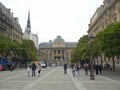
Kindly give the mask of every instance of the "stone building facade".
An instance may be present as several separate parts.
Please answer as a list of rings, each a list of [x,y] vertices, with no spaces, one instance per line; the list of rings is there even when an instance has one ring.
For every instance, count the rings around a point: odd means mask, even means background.
[[[94,14],[90,20],[90,22],[88,30],[88,34],[90,37],[94,37],[97,33],[105,29],[107,26],[108,25],[111,23],[119,22],[120,20],[120,0],[104,0],[103,3],[104,4],[97,8],[97,9]],[[111,64],[111,66],[113,62],[111,61],[113,60],[104,59],[104,56],[102,56],[102,57],[104,61],[102,62],[106,63],[107,62]],[[119,58],[115,58],[116,67],[119,67],[120,70],[119,62],[120,64],[120,60]],[[97,61],[96,59],[97,62],[101,62],[101,57],[98,57]]]
[[[65,42],[64,39],[61,38],[61,36],[57,36],[57,37],[52,43],[52,40],[51,40],[48,42],[44,42],[39,44],[39,54],[40,60],[48,62],[60,64],[67,63],[69,64],[72,56],[72,53],[77,44],[77,42]]]
[[[18,18],[13,16],[13,14],[10,9],[6,8],[0,1],[0,34],[4,35],[9,37],[10,39],[15,40],[21,43],[22,43],[23,39],[23,35],[21,27],[19,23],[19,22]]]
[[[120,21],[120,0],[104,0],[103,3],[104,4],[97,8],[97,9],[94,14],[90,20],[90,22],[88,30],[88,34],[91,35],[95,36],[96,34],[105,28],[107,28],[105,27],[111,23],[117,22]]]

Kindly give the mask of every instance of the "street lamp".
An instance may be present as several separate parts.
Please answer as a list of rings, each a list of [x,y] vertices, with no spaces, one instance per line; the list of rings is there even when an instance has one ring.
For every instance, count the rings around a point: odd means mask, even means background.
[[[92,61],[92,64],[96,65],[95,64],[95,60],[96,59],[92,60],[91,59],[93,59],[92,55],[92,51],[94,38],[93,34],[90,34],[89,37],[89,42],[90,48],[90,61]],[[91,80],[95,80],[94,70],[93,69],[93,65],[91,65],[90,74],[90,78]]]
[[[87,37],[89,37],[89,41],[90,53],[90,61],[93,61],[92,58],[93,60],[92,53],[93,43],[94,39],[94,35],[92,34],[91,34]],[[93,62],[95,65],[95,59],[94,62]]]

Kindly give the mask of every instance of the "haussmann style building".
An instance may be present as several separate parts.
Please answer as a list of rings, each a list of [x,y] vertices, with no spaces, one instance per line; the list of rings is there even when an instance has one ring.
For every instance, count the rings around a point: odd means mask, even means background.
[[[44,61],[49,63],[53,63],[61,65],[65,63],[71,64],[70,63],[70,62],[72,55],[73,51],[77,44],[77,42],[65,42],[64,39],[63,40],[61,36],[57,36],[57,37],[52,43],[52,40],[51,40],[48,42],[44,42],[39,44],[39,53],[40,61]]]
[[[89,29],[88,27],[88,32],[89,36],[91,34],[94,36],[99,32],[105,28],[107,28],[105,27],[111,23],[119,22],[120,20],[120,0],[104,0],[103,3],[103,5],[99,6],[101,7],[98,7],[90,20]]]
[[[105,29],[108,25],[112,23],[119,22],[120,20],[120,0],[103,0],[103,5],[102,5],[99,7],[98,7],[90,20],[90,22],[88,30],[88,35],[93,37],[94,38],[98,32],[99,32]],[[120,68],[119,66],[120,60],[119,58],[117,58],[115,59],[116,67],[119,67]],[[107,62],[111,64],[112,66],[112,60],[104,59],[103,63],[104,62],[105,63]],[[101,58],[99,56],[97,61],[100,62],[101,62]],[[104,56],[101,57],[104,58]]]
[[[12,11],[11,13],[11,9],[6,8],[0,1],[0,34],[4,35],[5,36],[6,36],[12,40],[15,40],[21,43],[23,42],[23,36],[22,29],[19,23],[19,19],[16,17],[14,17]]]

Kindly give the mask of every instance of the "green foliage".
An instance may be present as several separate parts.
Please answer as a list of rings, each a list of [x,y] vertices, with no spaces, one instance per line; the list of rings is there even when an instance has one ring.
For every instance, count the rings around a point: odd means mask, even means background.
[[[85,35],[81,38],[80,39],[77,45],[77,46],[74,50],[74,52],[72,58],[72,62],[78,62],[83,60],[87,60],[89,58],[88,47],[89,46],[88,39],[88,35]]]
[[[11,41],[8,37],[1,35],[0,36],[0,54],[1,56],[3,52],[7,53],[5,54],[11,56],[12,54],[17,55],[18,58],[22,58],[34,60],[37,60],[37,49],[36,49],[33,41],[29,40],[25,40],[24,39],[23,44],[19,43],[16,41],[15,40]]]
[[[105,56],[110,57],[112,57],[119,56],[120,54],[119,50],[120,52],[120,39],[119,41],[120,37],[120,22],[117,23],[113,23],[107,26],[103,31],[99,32],[96,36],[97,40],[99,40],[99,46],[101,51],[104,52]]]
[[[116,22],[118,23],[113,23],[109,25],[103,30],[101,31],[95,36],[94,41],[93,41],[90,43],[89,44],[88,36],[86,35],[81,38],[80,39],[78,43],[76,49],[75,47],[74,52],[72,58],[72,62],[75,62],[88,59],[89,57],[89,55],[93,57],[93,58],[97,57],[96,58],[101,54],[105,54],[104,55],[109,58],[114,58],[116,56],[120,56],[120,39],[119,41],[120,37],[120,22]]]
[[[29,58],[33,60],[37,60],[37,49],[36,49],[33,41],[31,40],[24,40],[23,43],[26,47],[27,45],[26,50],[27,48],[28,58]]]
[[[2,54],[3,51],[8,52],[6,51],[10,48],[9,45],[11,41],[9,38],[2,35],[0,35],[0,53]]]
[[[103,30],[96,35],[96,40],[99,40],[98,44],[99,42],[99,51],[100,49],[106,58],[107,56],[110,60],[111,57],[113,61],[113,70],[115,70],[115,64],[114,57],[117,56],[119,57],[120,55],[120,39],[119,41],[120,37],[120,22],[116,22],[118,23],[113,23],[109,25]]]

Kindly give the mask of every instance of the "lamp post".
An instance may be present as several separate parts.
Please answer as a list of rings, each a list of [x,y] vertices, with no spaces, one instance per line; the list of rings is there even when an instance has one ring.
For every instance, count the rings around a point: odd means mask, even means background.
[[[93,34],[90,34],[89,37],[90,50],[90,56],[90,61],[93,61],[91,62],[95,64],[95,60],[96,59],[92,60],[91,59],[93,59],[92,52],[93,44],[94,38]],[[91,65],[90,74],[90,80],[95,80],[94,70],[93,69],[93,65]]]
[[[92,34],[89,35],[89,40],[90,52],[90,61],[92,61],[92,63],[96,64],[95,63],[95,59],[94,61],[91,59],[93,59],[92,54],[93,43],[94,39],[94,35]]]

